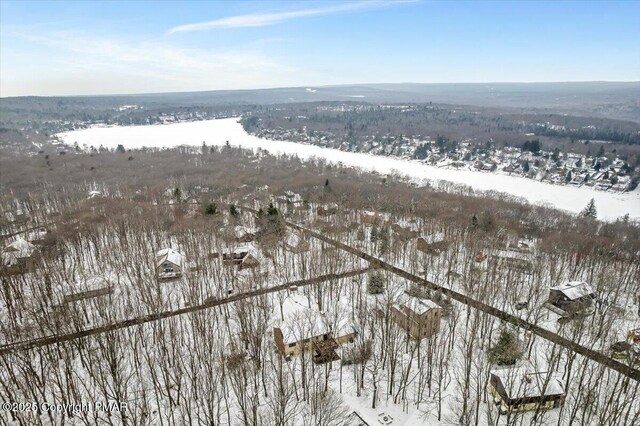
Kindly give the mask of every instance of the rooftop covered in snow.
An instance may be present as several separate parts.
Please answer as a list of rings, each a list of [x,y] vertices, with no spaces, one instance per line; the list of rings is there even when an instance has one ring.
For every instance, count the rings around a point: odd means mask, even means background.
[[[570,300],[577,300],[595,293],[594,289],[585,281],[569,281],[555,287],[550,288],[551,291],[556,291],[560,292],[566,296]]]

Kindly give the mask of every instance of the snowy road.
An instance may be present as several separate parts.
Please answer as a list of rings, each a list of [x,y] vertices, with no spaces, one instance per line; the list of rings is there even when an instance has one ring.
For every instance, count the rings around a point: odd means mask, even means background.
[[[80,146],[116,148],[119,143],[128,149],[144,147],[173,147],[183,145],[201,146],[204,141],[208,145],[223,145],[228,141],[231,145],[254,149],[262,148],[274,153],[296,155],[304,160],[313,157],[385,174],[399,172],[421,182],[428,180],[441,180],[469,186],[478,191],[497,191],[523,198],[534,204],[548,204],[560,209],[575,213],[580,212],[594,197],[600,219],[613,220],[628,213],[631,217],[640,220],[640,188],[631,193],[612,193],[595,190],[591,188],[554,185],[520,177],[509,176],[502,174],[463,170],[443,169],[414,161],[357,153],[353,153],[299,143],[261,139],[246,133],[236,118],[145,126],[96,127],[58,134],[67,145],[77,142]]]

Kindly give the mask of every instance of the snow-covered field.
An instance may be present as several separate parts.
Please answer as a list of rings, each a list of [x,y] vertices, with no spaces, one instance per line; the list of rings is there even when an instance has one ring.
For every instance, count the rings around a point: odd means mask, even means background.
[[[114,148],[121,144],[128,149],[144,147],[173,147],[183,145],[201,146],[204,141],[207,145],[224,145],[227,141],[233,146],[255,149],[261,148],[273,153],[296,155],[304,159],[315,157],[385,174],[396,172],[412,177],[418,181],[429,180],[441,180],[469,186],[476,190],[502,192],[526,199],[533,204],[548,204],[577,214],[594,197],[600,219],[614,220],[628,213],[631,218],[640,219],[640,189],[624,194],[598,191],[591,188],[554,185],[524,178],[476,171],[443,169],[418,162],[359,153],[353,153],[304,144],[262,139],[248,134],[235,118],[161,125],[114,127],[98,127],[62,133],[58,135],[65,143],[99,147]]]

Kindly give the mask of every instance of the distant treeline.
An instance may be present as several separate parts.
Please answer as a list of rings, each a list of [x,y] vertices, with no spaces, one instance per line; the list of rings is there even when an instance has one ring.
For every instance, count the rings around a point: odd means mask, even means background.
[[[615,129],[586,128],[578,129],[561,129],[551,128],[547,126],[541,126],[529,125],[527,128],[529,132],[535,132],[536,135],[560,138],[569,138],[583,140],[595,140],[619,143],[628,144],[640,144],[640,130],[633,132],[622,132]]]

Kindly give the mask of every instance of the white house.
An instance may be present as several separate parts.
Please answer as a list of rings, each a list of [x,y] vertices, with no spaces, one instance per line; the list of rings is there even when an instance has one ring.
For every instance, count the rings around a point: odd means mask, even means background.
[[[183,271],[184,255],[173,249],[167,248],[156,252],[156,266],[158,279],[167,279],[180,277]]]
[[[6,266],[17,266],[25,263],[30,259],[36,248],[33,244],[22,238],[18,238],[17,240],[5,247],[2,253],[2,263]]]

